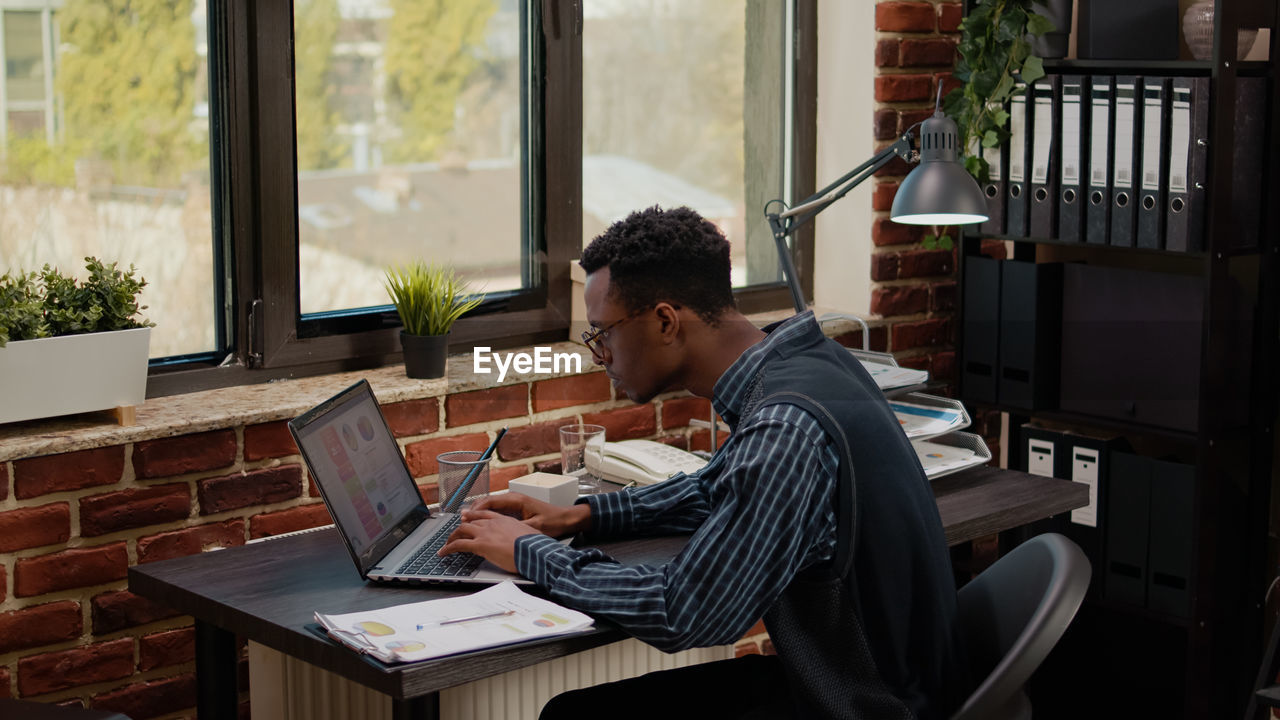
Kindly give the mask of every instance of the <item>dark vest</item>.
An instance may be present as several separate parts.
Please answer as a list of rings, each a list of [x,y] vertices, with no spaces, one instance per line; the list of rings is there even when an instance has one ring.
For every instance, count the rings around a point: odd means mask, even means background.
[[[746,419],[764,406],[783,402],[804,408],[820,422],[841,460],[837,507],[839,535],[835,559],[796,576],[763,619],[783,662],[797,707],[804,718],[944,718],[956,707],[966,688],[956,616],[956,593],[948,551],[934,497],[913,450],[883,396],[864,368],[846,349],[823,336],[815,323],[809,331],[773,349],[749,394],[741,416]]]

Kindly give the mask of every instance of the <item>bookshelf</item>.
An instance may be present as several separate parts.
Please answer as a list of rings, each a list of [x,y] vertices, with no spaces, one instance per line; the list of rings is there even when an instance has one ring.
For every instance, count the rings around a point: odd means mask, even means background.
[[[1071,629],[1032,683],[1032,702],[1040,718],[1075,717],[1081,712],[1164,717],[1241,717],[1252,692],[1272,611],[1262,607],[1267,587],[1278,572],[1276,554],[1268,535],[1277,413],[1277,283],[1280,180],[1280,104],[1277,79],[1279,1],[1241,3],[1218,0],[1213,61],[1047,60],[1046,72],[1090,77],[1123,75],[1209,78],[1210,93],[1203,250],[1188,252],[1097,244],[1052,237],[962,232],[958,251],[960,397],[972,408],[993,408],[1009,414],[1008,468],[1024,469],[1028,444],[1022,429],[1027,422],[1060,431],[1111,437],[1132,455],[1155,460],[1173,460],[1193,469],[1189,511],[1181,525],[1190,546],[1186,612],[1171,612],[1107,592],[1107,582],[1087,600]],[[1175,287],[1199,317],[1192,339],[1190,380],[1163,390],[1191,396],[1191,424],[1182,427],[1136,413],[1096,412],[1063,405],[1061,394],[1045,404],[1007,403],[966,372],[966,363],[985,359],[973,339],[988,337],[977,317],[986,301],[971,283],[985,282],[983,247],[1002,240],[1013,263],[1086,263],[1091,270],[1075,278],[1075,291],[1047,283],[1050,304],[1079,302],[1081,285],[1110,271],[1140,273],[1160,288]],[[1258,153],[1260,176],[1242,176],[1235,163],[1237,105],[1246,80],[1260,77],[1266,89],[1260,102],[1264,130],[1249,151]],[[1234,62],[1236,29],[1272,27],[1267,62]],[[1063,337],[1081,337],[1050,323],[1047,347],[1060,354],[1056,381],[1062,381],[1085,352],[1116,353],[1116,348],[1065,347]],[[1104,512],[1092,562],[1108,566],[1107,540],[1131,528],[1107,526],[1113,519]],[[1062,530],[1071,520],[1063,516],[1029,531]],[[1168,349],[1148,346],[1146,357],[1158,364]],[[1241,214],[1239,200],[1251,195],[1257,210]],[[1167,486],[1153,477],[1150,493],[1158,496]],[[1117,356],[1114,373],[1130,371]],[[1104,499],[1109,480],[1103,476],[1099,492]]]

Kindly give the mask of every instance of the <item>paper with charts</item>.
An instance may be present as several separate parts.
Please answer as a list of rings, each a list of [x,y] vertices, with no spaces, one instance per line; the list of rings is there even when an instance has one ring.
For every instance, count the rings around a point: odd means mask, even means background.
[[[898,400],[892,400],[889,404],[908,438],[913,439],[935,437],[966,426],[964,413],[958,408],[931,406]]]
[[[315,614],[315,618],[333,638],[354,649],[388,663],[411,662],[586,630],[594,623],[589,616],[526,593],[510,582],[505,582],[468,595],[402,605],[376,610],[337,615]]]
[[[932,479],[978,464],[985,462],[974,450],[967,448],[947,445],[926,441],[912,441],[912,445],[921,464],[927,478]]]

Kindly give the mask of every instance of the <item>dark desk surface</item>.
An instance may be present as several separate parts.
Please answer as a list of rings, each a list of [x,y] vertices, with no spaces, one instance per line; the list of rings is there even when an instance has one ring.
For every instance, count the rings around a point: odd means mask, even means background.
[[[605,622],[583,634],[405,665],[388,666],[355,653],[309,630],[315,611],[342,613],[431,599],[475,590],[475,586],[431,587],[402,587],[367,584],[361,581],[338,534],[332,528],[229,549],[130,567],[129,591],[193,616],[198,622],[230,632],[331,671],[398,699],[410,698],[624,639],[623,632]],[[983,467],[936,480],[933,484],[948,543],[953,545],[1016,527],[1087,504],[1087,488],[1082,484]],[[601,547],[623,563],[662,563],[681,549],[684,538],[657,538],[614,543]]]

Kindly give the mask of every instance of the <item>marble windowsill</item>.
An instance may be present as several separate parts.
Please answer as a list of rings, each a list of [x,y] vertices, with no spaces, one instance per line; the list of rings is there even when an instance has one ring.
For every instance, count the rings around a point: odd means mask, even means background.
[[[0,425],[0,461],[68,452],[289,419],[296,416],[363,378],[368,379],[380,403],[394,403],[566,376],[578,373],[517,373],[509,370],[500,383],[497,373],[475,374],[472,353],[450,355],[446,378],[427,380],[410,379],[404,373],[403,365],[254,384],[149,399],[136,409],[136,424],[120,426],[105,413],[89,413]],[[587,350],[579,343],[563,342],[548,345],[553,353],[573,353],[582,358],[582,374],[599,371]],[[854,322],[842,319],[824,323],[824,331],[832,336],[859,329]],[[776,311],[752,316],[752,321],[760,326],[790,316],[792,311]],[[515,348],[501,352],[529,352],[533,348]]]

